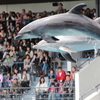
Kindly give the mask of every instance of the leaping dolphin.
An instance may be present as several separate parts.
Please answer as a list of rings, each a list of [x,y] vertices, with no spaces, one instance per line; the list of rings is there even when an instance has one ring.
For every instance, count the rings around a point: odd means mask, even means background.
[[[97,40],[92,38],[84,37],[70,36],[59,36],[55,37],[59,39],[60,40],[55,42],[57,43],[48,43],[44,40],[41,40],[38,44],[33,46],[33,48],[38,49],[49,51],[53,52],[57,52],[61,53],[63,57],[67,60],[71,61],[72,62],[77,62],[71,57],[70,53],[74,52],[74,53],[76,52],[89,50],[96,49],[100,49],[100,40]]]
[[[87,5],[83,3],[82,3],[80,4],[79,4],[74,7],[68,12],[63,14],[59,14],[51,16],[36,20],[27,25],[20,30],[16,38],[17,39],[26,39],[42,37],[45,40],[50,43],[51,41],[51,43],[55,42],[55,39],[50,37],[55,36],[75,36],[90,37],[100,40],[100,28],[99,24],[95,21],[81,14],[81,9]]]

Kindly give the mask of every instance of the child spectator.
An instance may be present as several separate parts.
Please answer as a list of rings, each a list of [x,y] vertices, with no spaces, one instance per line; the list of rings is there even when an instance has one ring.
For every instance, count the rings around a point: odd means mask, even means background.
[[[70,76],[70,79],[74,79],[73,78],[70,71],[66,71],[68,72],[65,74]]]
[[[48,100],[55,100],[56,98],[56,93],[57,89],[55,88],[55,84],[53,83],[52,82],[49,95]]]
[[[57,96],[57,100],[61,100],[63,96],[63,87],[64,81],[60,80],[59,85],[58,93]]]
[[[12,80],[11,74],[9,73],[7,73],[6,84],[7,89],[9,87],[10,87]]]

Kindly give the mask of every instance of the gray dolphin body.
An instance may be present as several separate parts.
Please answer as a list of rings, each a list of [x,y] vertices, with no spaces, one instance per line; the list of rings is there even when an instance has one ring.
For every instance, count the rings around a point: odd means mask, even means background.
[[[55,15],[47,17],[40,19],[37,20],[32,22],[21,29],[18,34],[16,38],[17,39],[26,39],[42,37],[45,40],[50,43],[51,42],[52,44],[55,40],[50,37],[55,36],[77,36],[90,37],[100,40],[100,28],[99,24],[95,21],[85,16],[80,13],[82,8],[86,6],[86,4],[82,4],[84,3],[80,4],[79,4],[72,8],[68,13],[60,14]]]
[[[60,40],[55,42],[57,43],[47,43],[45,40],[41,40],[37,45],[33,46],[33,48],[38,49],[49,51],[53,52],[57,52],[61,53],[63,57],[67,60],[72,61],[70,62],[75,62],[74,58],[73,60],[72,58],[70,54],[70,53],[75,52],[83,51],[88,50],[96,49],[100,49],[100,40],[97,40],[92,38],[84,37],[70,36],[59,36],[55,37],[59,39]]]

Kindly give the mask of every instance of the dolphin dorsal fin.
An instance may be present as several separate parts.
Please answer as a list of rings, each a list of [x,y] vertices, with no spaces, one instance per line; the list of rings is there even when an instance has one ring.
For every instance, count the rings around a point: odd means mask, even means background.
[[[88,6],[84,3],[80,3],[82,4],[79,4],[75,6],[71,9],[70,8],[69,13],[72,13],[81,14],[81,10],[86,6]]]

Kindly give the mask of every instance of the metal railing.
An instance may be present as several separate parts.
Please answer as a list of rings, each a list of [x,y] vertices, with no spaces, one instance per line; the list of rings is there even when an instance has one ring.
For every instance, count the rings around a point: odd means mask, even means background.
[[[95,92],[99,92],[98,91],[100,88],[100,84],[99,84],[93,88],[83,95],[81,96],[79,100],[83,100],[90,95]]]
[[[56,92],[52,92],[49,91],[51,87],[50,88],[48,87],[41,87],[42,88],[47,88],[47,91],[45,92],[40,92],[35,90],[39,88],[40,90],[40,87],[21,87],[11,88],[1,88],[0,91],[1,91],[0,94],[0,100],[2,99],[7,100],[8,100],[8,98],[12,100],[51,100],[50,95],[52,95],[52,93],[53,93],[53,100],[58,100],[56,99],[63,100],[67,100],[65,99],[70,100],[75,100],[75,92],[74,94],[75,87],[73,86],[70,88],[73,89],[73,92],[61,93],[58,92],[59,88],[61,89],[61,87],[52,87],[57,89],[57,91]],[[20,92],[18,93],[11,93],[10,90],[12,89],[16,89],[14,90],[18,89],[16,90],[20,89]],[[67,88],[69,88],[69,86],[65,86],[67,87],[62,87],[62,89]]]
[[[83,62],[83,63],[78,66],[77,64],[76,67],[78,71],[83,68],[86,64],[90,64],[91,60],[92,59],[94,58],[87,58],[87,60]]]

